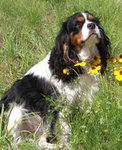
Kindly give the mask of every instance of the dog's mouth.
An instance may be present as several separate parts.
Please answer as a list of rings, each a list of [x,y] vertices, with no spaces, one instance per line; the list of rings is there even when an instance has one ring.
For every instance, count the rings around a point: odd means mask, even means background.
[[[91,39],[95,38],[99,40],[99,38],[97,34],[95,33],[91,33],[86,40],[82,41],[81,44],[82,45],[86,44],[84,43],[86,42],[90,39]]]
[[[95,33],[91,33],[87,39],[85,41],[89,40],[89,38],[94,37],[98,38],[98,35]]]

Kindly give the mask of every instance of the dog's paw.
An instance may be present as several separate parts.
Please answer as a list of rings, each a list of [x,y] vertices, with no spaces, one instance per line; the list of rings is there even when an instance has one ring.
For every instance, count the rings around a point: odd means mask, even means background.
[[[71,150],[71,145],[68,143],[63,144],[65,143],[60,144],[58,146],[58,150]]]
[[[49,143],[45,141],[40,141],[39,140],[38,145],[42,150],[51,150],[55,149],[56,150],[57,146],[56,144]]]

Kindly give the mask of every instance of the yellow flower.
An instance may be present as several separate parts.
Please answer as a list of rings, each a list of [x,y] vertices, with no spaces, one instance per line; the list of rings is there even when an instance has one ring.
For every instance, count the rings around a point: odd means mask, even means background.
[[[121,64],[122,62],[122,53],[120,53],[117,57],[118,60]]]
[[[115,68],[114,71],[114,73],[116,80],[121,81],[122,81],[122,67],[118,67],[120,68]]]
[[[107,60],[107,64],[111,64],[112,65],[117,63],[117,62],[116,58],[111,58]]]
[[[96,69],[99,71],[101,70],[101,66],[99,65],[95,67],[97,68]]]
[[[87,62],[83,61],[78,62],[78,60],[74,66],[81,66],[81,67],[86,65],[86,63]]]
[[[100,65],[98,66],[93,66],[89,69],[88,73],[91,74],[89,73],[93,74],[96,74],[101,70],[101,66]]]
[[[120,75],[115,76],[116,80],[121,81],[122,81],[122,74]]]
[[[97,54],[93,54],[92,57],[92,63],[91,61],[92,65],[100,65],[101,63],[101,59],[100,55]]]
[[[63,69],[63,74],[69,75],[70,73],[68,68],[64,68],[66,69]]]
[[[114,75],[118,75],[119,73],[120,70],[121,72],[122,68],[122,67],[117,67],[119,68],[114,68]]]

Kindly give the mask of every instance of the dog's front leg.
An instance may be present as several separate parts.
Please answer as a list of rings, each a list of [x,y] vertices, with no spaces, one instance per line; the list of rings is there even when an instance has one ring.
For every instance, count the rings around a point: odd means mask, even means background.
[[[69,137],[70,139],[71,132],[71,128],[67,121],[66,120],[66,112],[63,110],[64,111],[60,112],[59,117],[59,122],[61,129],[62,135],[61,133],[60,146],[61,147],[67,150],[70,150]]]

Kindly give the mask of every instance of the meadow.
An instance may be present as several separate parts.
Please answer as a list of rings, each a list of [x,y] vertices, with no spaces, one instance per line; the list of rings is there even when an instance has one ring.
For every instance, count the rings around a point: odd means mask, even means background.
[[[111,53],[112,57],[116,57],[122,50],[122,2],[119,0],[52,0],[0,0],[0,98],[5,90],[9,88],[14,81],[22,77],[25,72],[32,66],[44,58],[49,51],[53,48],[55,40],[57,34],[60,29],[62,22],[69,16],[77,12],[81,12],[87,10],[91,12],[100,18],[101,23],[110,39],[112,48]],[[122,84],[115,80],[113,73],[113,68],[117,66],[108,66],[107,71],[105,75],[100,77],[100,91],[95,95],[94,102],[91,109],[86,105],[83,111],[78,104],[72,107],[72,112],[67,120],[71,123],[72,131],[72,135],[70,139],[71,150],[122,150]],[[0,119],[0,150],[11,150],[15,149],[13,143],[13,139],[6,131],[1,129],[2,125],[2,116]],[[35,145],[27,141],[22,142],[15,150],[38,150],[39,148]]]

